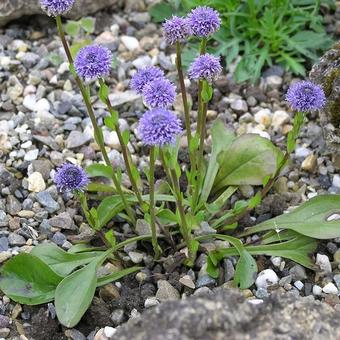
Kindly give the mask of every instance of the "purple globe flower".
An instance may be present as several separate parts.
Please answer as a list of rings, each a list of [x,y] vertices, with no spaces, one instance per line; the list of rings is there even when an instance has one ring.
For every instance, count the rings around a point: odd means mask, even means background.
[[[326,102],[326,98],[323,89],[318,85],[309,81],[301,81],[291,85],[288,90],[286,95],[286,99],[294,110],[297,110],[303,112],[309,112],[314,111],[320,109],[324,106]]]
[[[175,85],[168,80],[164,78],[160,78],[150,82],[146,85],[143,90],[144,101],[145,105],[151,108],[166,108],[170,106],[174,103],[176,95],[176,89]]]
[[[131,89],[135,90],[138,94],[142,94],[144,86],[150,82],[156,79],[163,78],[164,76],[164,72],[159,68],[154,66],[150,66],[148,67],[142,68],[138,70],[136,74],[132,77],[130,84]]]
[[[112,63],[112,55],[109,49],[105,47],[98,45],[90,45],[80,49],[77,55],[74,62],[75,69],[79,77],[87,81],[97,79],[103,77],[108,76],[110,72]]]
[[[171,45],[175,44],[177,42],[182,42],[184,41],[192,34],[188,19],[180,17],[174,16],[172,18],[165,21],[163,25],[163,33],[167,43]]]
[[[56,16],[61,15],[67,12],[71,9],[74,4],[75,0],[40,0],[41,5],[42,9],[48,13],[49,15]]]
[[[192,10],[188,17],[189,23],[193,34],[201,38],[205,38],[217,31],[220,27],[221,23],[221,20],[218,12],[210,7],[202,6],[203,7],[198,7]]]
[[[162,147],[166,145],[175,145],[177,136],[182,132],[181,122],[176,116],[176,115],[169,111],[161,108],[157,108],[149,111],[145,112],[139,122],[138,131],[144,144],[150,146],[158,146]]]
[[[83,191],[88,184],[89,180],[88,176],[84,170],[79,166],[70,163],[66,163],[58,168],[54,177],[54,181],[59,191],[65,192],[70,191]]]
[[[222,71],[222,68],[220,62],[220,58],[209,54],[205,54],[196,58],[190,66],[188,71],[188,75],[191,80],[206,80],[211,83],[211,82],[219,77]]]

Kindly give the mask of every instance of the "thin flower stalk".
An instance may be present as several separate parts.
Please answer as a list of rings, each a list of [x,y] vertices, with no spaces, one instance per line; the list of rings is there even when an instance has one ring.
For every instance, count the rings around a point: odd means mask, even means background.
[[[150,162],[149,181],[149,185],[150,207],[150,224],[152,236],[152,244],[154,251],[156,260],[160,257],[161,253],[162,252],[157,240],[156,218],[155,207],[155,175],[154,177],[155,171],[155,146],[151,146],[150,149]]]
[[[84,100],[90,119],[94,129],[94,133],[96,141],[99,146],[105,162],[108,166],[112,167],[111,163],[104,145],[103,135],[97,123],[90,100],[85,87],[82,81],[74,71],[75,80],[79,88]],[[132,223],[135,224],[135,217],[133,211],[131,207],[128,203],[126,199],[120,184],[118,180],[117,176],[113,170],[112,174],[112,178],[115,188],[117,192],[120,196],[124,205],[126,211]],[[56,15],[56,21],[59,35],[61,40],[68,60],[71,68],[73,68],[74,63],[64,32],[62,25],[61,17]]]
[[[131,154],[128,148],[123,139],[122,133],[118,121],[114,126],[122,151],[123,156],[127,172],[128,175],[134,192],[135,193],[139,203],[142,208],[144,205],[144,203],[139,189],[135,178],[133,175],[132,166],[132,161]],[[111,104],[109,97],[106,97],[106,103],[108,111],[112,114],[114,113],[114,110]],[[99,81],[101,86],[106,86],[105,81],[101,78]]]

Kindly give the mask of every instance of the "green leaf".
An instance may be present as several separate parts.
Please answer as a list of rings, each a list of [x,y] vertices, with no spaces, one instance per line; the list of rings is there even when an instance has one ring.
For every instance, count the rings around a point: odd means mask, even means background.
[[[86,189],[90,192],[108,192],[112,193],[115,192],[115,188],[112,187],[112,186],[105,184],[93,182],[89,183]]]
[[[112,246],[110,247],[114,247],[116,244],[116,238],[112,229],[108,230],[105,234],[105,238],[109,243]]]
[[[37,257],[51,268],[54,272],[63,277],[68,275],[77,268],[81,266],[85,265],[89,263],[96,257],[100,256],[104,253],[95,251],[85,253],[75,254],[69,253],[65,251],[59,247],[53,244],[41,244],[33,248],[31,254]]]
[[[66,24],[67,25],[64,25],[65,32],[69,35],[74,38],[78,36],[80,29],[80,25],[77,21],[69,20],[68,20]]]
[[[97,229],[99,230],[104,226],[114,217],[121,212],[124,208],[124,206],[119,196],[113,196],[103,199],[102,201],[99,205],[97,209],[98,217],[98,224]]]
[[[51,268],[38,258],[30,254],[21,253],[5,263],[1,269],[0,284],[1,291],[14,301],[22,304],[35,305],[49,302],[53,300],[55,294],[55,290],[57,286],[62,279],[62,277],[56,274]]]
[[[99,277],[97,283],[97,287],[105,285],[111,282],[116,281],[127,275],[131,274],[143,268],[144,267],[131,267],[113,273],[102,277]]]
[[[202,91],[201,93],[202,99],[204,103],[208,103],[211,99],[213,94],[213,89],[211,85],[206,81],[204,80],[203,82]]]
[[[163,2],[157,3],[149,8],[149,13],[154,21],[158,23],[162,22],[173,14],[174,10],[173,6],[172,6],[169,4]]]
[[[130,132],[127,130],[126,130],[122,132],[122,136],[124,145],[128,145],[130,136]]]
[[[104,83],[100,83],[99,93],[98,95],[100,100],[105,104],[107,103],[107,101],[109,93],[109,87]]]
[[[282,152],[277,148],[267,139],[254,134],[246,134],[237,138],[226,151],[222,152],[219,159],[220,169],[216,177],[214,185],[214,191],[220,190],[226,186],[233,185],[261,185],[266,176],[274,174],[277,168],[278,160],[282,158]]]
[[[248,288],[255,282],[258,269],[257,266],[256,262],[252,256],[244,249],[240,252],[240,257],[236,266],[235,271],[234,278],[234,282],[236,286],[242,289],[244,289]]]
[[[245,249],[252,255],[280,256],[291,260],[302,265],[307,268],[315,270],[316,268],[309,255],[316,251],[317,246],[317,242],[312,238],[297,234],[294,238],[285,242],[281,242],[274,244],[254,246],[246,246]],[[234,256],[238,254],[237,250],[233,248],[225,248],[213,252],[215,257],[220,261],[224,257],[230,256]],[[286,236],[282,235],[282,240],[284,240]]]
[[[211,129],[212,145],[212,150],[208,164],[208,168],[207,170],[201,195],[201,202],[206,202],[208,198],[210,193],[217,173],[219,168],[219,165],[217,161],[217,158],[220,153],[227,150],[235,139],[235,134],[230,130],[226,128],[222,121],[216,120],[213,125]]]
[[[239,288],[243,289],[248,288],[255,282],[257,271],[257,266],[256,262],[248,252],[240,240],[236,238],[225,235],[217,234],[214,236],[218,239],[230,242],[235,248],[240,258],[236,267],[234,278],[234,282]],[[215,267],[219,261],[224,255],[219,250],[209,253],[210,258]],[[211,266],[212,272],[210,273],[214,274],[213,266]],[[215,273],[216,276],[216,270]]]
[[[89,165],[86,169],[87,174],[91,177],[105,177],[111,179],[113,175],[113,171],[112,167],[102,164],[96,163],[98,164],[93,164]]]
[[[93,33],[95,28],[95,19],[91,17],[85,17],[80,20],[80,24],[83,29],[88,33]]]
[[[94,296],[97,283],[96,271],[97,269],[98,261],[93,261],[86,266],[74,272],[62,280],[57,287],[55,294],[55,304],[56,312],[59,322],[63,325],[70,328],[75,327],[90,305]]]
[[[259,232],[269,230],[288,229],[307,236],[318,239],[330,239],[340,237],[340,195],[321,195],[315,197],[304,203],[290,213],[284,214],[259,224],[254,227],[247,229],[243,235],[248,235]]]

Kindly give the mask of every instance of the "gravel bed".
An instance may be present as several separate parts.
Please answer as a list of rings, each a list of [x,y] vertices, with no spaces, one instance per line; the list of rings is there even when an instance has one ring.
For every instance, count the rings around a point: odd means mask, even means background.
[[[21,252],[29,252],[33,246],[43,242],[53,242],[67,251],[74,243],[95,238],[81,212],[79,204],[71,194],[58,194],[52,179],[57,167],[66,161],[85,166],[102,159],[93,138],[93,131],[81,97],[64,61],[57,65],[52,62],[57,57],[66,60],[51,19],[36,17],[29,25],[11,24],[0,31],[0,264]],[[223,261],[223,275],[217,280],[210,278],[206,271],[206,255],[202,252],[192,270],[181,266],[181,253],[170,253],[158,263],[153,262],[150,249],[134,244],[124,248],[121,257],[126,264],[140,264],[146,267],[142,271],[120,281],[101,288],[89,310],[75,329],[63,329],[56,320],[53,303],[33,308],[13,303],[5,296],[0,297],[0,338],[21,339],[90,339],[103,340],[112,338],[116,327],[129,319],[138,317],[145,308],[150,308],[165,301],[208,292],[218,286],[229,290],[234,273],[235,258],[229,258]],[[141,98],[129,89],[129,80],[138,68],[149,65],[160,65],[165,71],[169,79],[177,78],[174,67],[175,51],[166,47],[158,26],[152,22],[141,1],[136,1],[136,8],[145,11],[98,12],[95,42],[107,46],[117,57],[117,66],[109,79],[112,104],[120,113],[120,127],[131,131],[131,141],[129,145],[134,161],[141,170],[148,166],[148,160],[136,130],[137,122],[144,110]],[[292,126],[292,113],[288,109],[284,96],[288,86],[294,79],[279,66],[275,65],[264,72],[259,85],[236,84],[229,72],[216,82],[213,100],[208,112],[208,126],[217,117],[238,133],[256,133],[283,147],[288,132]],[[270,194],[254,212],[243,219],[242,224],[248,226],[280,214],[317,194],[340,193],[340,164],[326,148],[317,114],[308,115],[308,120],[301,132],[290,166],[278,181]],[[315,260],[321,271],[312,272],[291,261],[276,257],[257,257],[260,272],[253,288],[242,292],[247,299],[267,299],[273,290],[289,291],[302,296],[313,295],[333,306],[339,306],[340,282],[340,239],[320,243]],[[104,138],[113,165],[124,167],[117,136],[104,128]],[[103,118],[107,114],[104,107],[98,100],[94,104],[99,125],[103,125]],[[248,198],[254,194],[253,187],[245,186],[231,199]],[[132,232],[128,226],[117,219],[110,223],[117,225],[122,238]],[[141,234],[149,227],[139,219],[136,230]],[[195,103],[196,87],[187,80],[188,89]],[[202,243],[204,249],[214,249],[220,241]],[[179,96],[173,108],[178,112],[183,112]],[[159,182],[163,176],[160,166],[156,174]],[[200,232],[206,234],[208,226],[202,225]],[[129,186],[128,177],[123,173],[124,184]],[[330,27],[335,19],[327,15]],[[187,157],[184,151],[180,156],[184,163]],[[192,118],[197,114],[193,106]],[[186,147],[184,137],[180,143]]]

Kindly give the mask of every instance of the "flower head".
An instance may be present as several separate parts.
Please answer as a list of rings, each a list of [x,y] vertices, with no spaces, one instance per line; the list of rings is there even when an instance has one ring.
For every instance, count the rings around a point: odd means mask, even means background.
[[[161,108],[157,108],[149,111],[145,112],[139,122],[138,131],[141,137],[142,141],[145,145],[154,146],[158,146],[162,147],[166,145],[172,145],[176,143],[176,138],[182,131],[181,124],[180,120],[176,116],[176,115],[169,111]]]
[[[109,49],[105,47],[98,45],[90,45],[80,49],[77,55],[74,62],[75,69],[77,73],[82,79],[87,80],[92,80],[107,76],[110,72],[112,63],[112,55]]]
[[[178,16],[173,16],[172,18],[165,21],[163,25],[163,33],[167,43],[171,45],[175,44],[177,42],[182,42],[186,40],[191,34],[191,28],[189,24],[189,22],[187,18],[177,17]]]
[[[220,27],[221,21],[219,14],[216,10],[206,6],[201,6],[203,7],[198,7],[192,10],[188,17],[189,23],[193,34],[199,37],[205,38],[217,31]]]
[[[148,83],[143,89],[143,93],[145,105],[151,108],[164,108],[168,107],[174,103],[176,95],[176,89],[175,85],[168,80],[164,78],[159,78]]]
[[[318,85],[309,81],[301,81],[291,85],[288,90],[286,95],[286,99],[294,110],[297,110],[303,112],[308,112],[317,110],[323,107],[326,102],[326,98],[323,89]]]
[[[190,66],[188,72],[189,78],[192,80],[206,80],[211,83],[213,80],[218,78],[222,71],[222,68],[220,62],[220,58],[209,54],[205,54],[196,58]]]
[[[40,0],[41,5],[42,9],[48,13],[49,15],[56,16],[61,15],[67,12],[71,9],[74,4],[75,0]]]
[[[149,67],[142,68],[138,70],[136,74],[132,77],[130,84],[130,87],[134,90],[138,92],[136,93],[142,94],[144,86],[150,82],[156,79],[162,78],[164,77],[164,73],[160,68],[153,66],[147,66]]]
[[[66,163],[58,168],[54,177],[54,181],[56,184],[59,191],[82,191],[86,187],[89,182],[88,176],[84,170],[79,166],[70,163]]]

